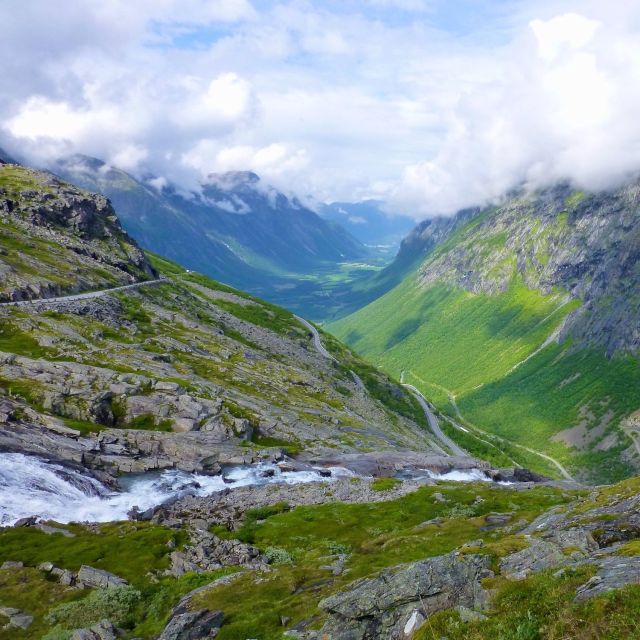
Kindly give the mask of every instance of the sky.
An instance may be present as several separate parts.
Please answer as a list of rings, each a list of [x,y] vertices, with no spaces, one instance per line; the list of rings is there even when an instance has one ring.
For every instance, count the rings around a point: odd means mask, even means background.
[[[640,0],[275,0],[6,0],[0,4],[0,146],[42,167],[73,152],[96,156],[143,179],[154,175],[154,184],[173,183],[192,190],[211,172],[252,170],[277,187],[315,201],[357,201],[369,198],[385,199],[389,211],[406,213],[417,220],[491,202],[516,185],[541,186],[566,178],[580,187],[596,189],[615,185],[638,173],[640,162]]]

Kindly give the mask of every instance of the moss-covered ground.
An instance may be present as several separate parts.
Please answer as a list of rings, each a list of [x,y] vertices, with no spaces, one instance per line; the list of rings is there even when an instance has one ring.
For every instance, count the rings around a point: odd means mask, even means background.
[[[401,498],[373,504],[331,504],[294,508],[282,503],[248,513],[243,527],[237,532],[216,529],[216,533],[249,541],[273,559],[273,569],[267,573],[242,573],[236,580],[202,594],[197,603],[225,611],[225,622],[220,635],[222,639],[256,637],[265,640],[282,637],[282,632],[294,624],[321,615],[317,607],[319,600],[359,577],[369,575],[385,567],[447,552],[474,538],[486,540],[485,553],[505,554],[522,544],[507,531],[483,530],[485,514],[496,511],[513,513],[514,522],[525,523],[551,506],[565,503],[570,496],[554,489],[540,488],[520,493],[482,483],[473,485],[444,485],[427,487]],[[139,594],[124,617],[128,637],[152,638],[162,627],[172,607],[183,594],[233,569],[213,575],[187,575],[178,580],[160,575],[168,567],[171,548],[187,541],[185,532],[145,523],[122,522],[96,526],[64,525],[76,536],[48,535],[30,528],[0,530],[0,562],[17,559],[25,563],[25,569],[0,571],[0,605],[17,606],[36,616],[35,629],[42,634],[60,625],[50,611],[69,600],[81,602],[72,608],[74,621],[79,616],[89,624],[99,609],[85,591],[67,590],[33,567],[47,560],[61,567],[76,570],[84,563],[125,577]],[[338,554],[349,554],[344,575],[336,576],[327,567]],[[41,637],[17,632],[11,637],[0,633],[0,639]],[[445,503],[432,498],[435,491],[445,495]],[[289,619],[283,628],[281,616]],[[380,488],[388,492],[394,488],[385,486]]]

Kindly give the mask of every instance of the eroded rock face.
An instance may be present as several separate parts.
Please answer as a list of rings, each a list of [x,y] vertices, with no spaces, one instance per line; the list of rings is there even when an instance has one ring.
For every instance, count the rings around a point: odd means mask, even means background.
[[[128,582],[122,578],[104,570],[94,568],[86,565],[82,565],[77,575],[76,581],[79,585],[91,588],[107,588],[127,586]]]
[[[575,345],[603,347],[609,355],[626,352],[637,353],[640,349],[640,320],[634,294],[638,287],[637,266],[640,260],[640,250],[637,239],[640,202],[640,186],[636,183],[614,190],[591,193],[576,192],[569,184],[561,184],[532,193],[512,193],[506,201],[483,217],[480,209],[462,211],[452,218],[429,220],[420,224],[403,242],[399,255],[420,255],[420,250],[428,251],[475,216],[478,220],[477,227],[458,242],[454,249],[425,263],[417,275],[423,285],[446,282],[475,293],[496,294],[507,289],[514,276],[514,268],[528,287],[548,296],[555,286],[567,292],[567,299],[579,299],[584,303],[580,311],[569,316],[561,337],[571,336]],[[487,246],[486,238],[498,238],[494,246]]]
[[[26,300],[60,295],[117,283],[126,284],[136,280],[154,277],[156,273],[134,240],[124,231],[109,201],[103,196],[86,192],[64,182],[50,174],[14,165],[2,165],[2,172],[9,175],[9,187],[0,192],[0,217],[12,227],[4,229],[7,234],[31,238],[33,252],[28,256],[22,255],[20,259],[29,269],[22,269],[9,260],[6,264],[0,254],[0,300]],[[39,254],[40,244],[52,241],[58,245],[59,265]],[[65,269],[65,262],[73,263],[76,269]]]
[[[489,568],[490,560],[488,556],[474,555],[462,556],[452,553],[382,571],[376,578],[357,581],[348,591],[341,592],[322,601],[319,606],[329,614],[329,618],[317,638],[328,636],[333,640],[397,640],[407,637],[429,616],[438,611],[456,606],[462,606],[472,609],[483,608],[487,603],[487,595],[480,583],[481,578],[493,575]]]
[[[61,419],[34,411],[23,403],[13,399],[0,397],[0,447],[5,450],[36,454],[51,459],[80,464],[96,472],[103,471],[113,474],[175,468],[188,472],[219,473],[222,464],[248,464],[259,461],[274,461],[281,457],[280,449],[266,449],[258,451],[242,446],[243,439],[234,432],[222,434],[218,431],[194,431],[178,433],[129,429],[109,429],[87,436],[67,427]],[[109,482],[109,478],[100,476],[100,480]]]

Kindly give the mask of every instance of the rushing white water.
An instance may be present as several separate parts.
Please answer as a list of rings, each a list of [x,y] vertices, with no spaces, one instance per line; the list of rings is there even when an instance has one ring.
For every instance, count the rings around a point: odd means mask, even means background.
[[[491,478],[486,475],[482,470],[473,468],[475,469],[461,470],[454,469],[446,473],[440,474],[426,470],[427,476],[432,479],[459,482],[475,482],[479,481],[488,482],[493,482]]]
[[[96,480],[80,472],[39,458],[18,453],[1,453],[0,458],[0,525],[11,525],[21,518],[32,516],[61,523],[74,522],[103,522],[126,519],[128,511],[135,505],[142,511],[163,503],[176,496],[189,495],[205,496],[232,487],[278,483],[293,484],[326,480],[355,475],[348,470],[340,467],[330,467],[331,477],[324,477],[319,470],[297,471],[282,471],[277,465],[262,463],[257,465],[232,468],[222,476],[207,476],[172,470],[135,476],[125,479],[123,492],[112,491]]]

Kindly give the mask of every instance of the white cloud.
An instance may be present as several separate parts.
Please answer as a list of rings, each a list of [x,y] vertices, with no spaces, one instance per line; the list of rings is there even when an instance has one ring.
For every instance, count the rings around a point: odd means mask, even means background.
[[[548,20],[535,19],[530,22],[530,27],[537,41],[539,55],[545,62],[552,62],[562,51],[565,47],[574,50],[579,50],[591,41],[599,25],[596,21],[574,13],[567,13]]]
[[[451,213],[460,208],[490,201],[517,184],[540,186],[567,178],[585,188],[600,188],[628,178],[640,170],[640,120],[632,115],[640,110],[640,49],[635,32],[570,12],[548,20],[534,20],[529,24],[530,36],[508,46],[500,62],[502,73],[501,81],[482,84],[463,95],[450,114],[451,120],[446,139],[432,159],[407,166],[391,198],[392,206],[412,210],[417,217]]]
[[[71,0],[58,4],[43,0],[24,0],[20,3],[0,3],[0,57],[4,61],[0,103],[0,145],[39,162],[75,151],[95,156],[140,175],[156,174],[163,185],[169,180],[189,189],[211,171],[252,169],[279,187],[324,201],[390,196],[393,208],[423,217],[490,200],[519,182],[538,184],[567,177],[585,185],[606,185],[640,168],[640,10],[637,2],[582,0],[513,0],[498,4],[483,0],[459,6],[444,0],[265,0],[253,4],[247,0]],[[477,10],[481,27],[465,30],[461,23]]]

